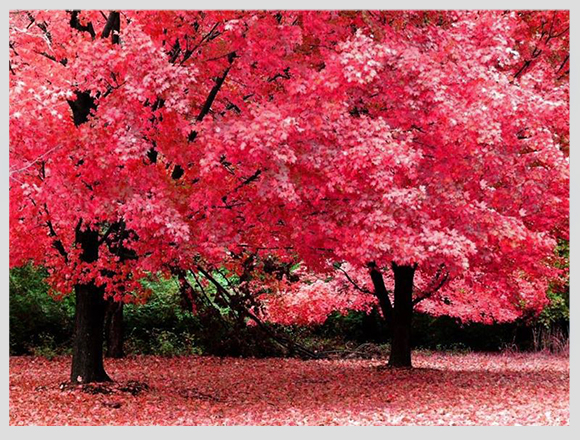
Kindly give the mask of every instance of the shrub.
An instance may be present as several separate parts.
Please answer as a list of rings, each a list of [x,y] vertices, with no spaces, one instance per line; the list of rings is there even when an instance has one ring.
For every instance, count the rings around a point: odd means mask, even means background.
[[[70,295],[61,300],[57,300],[48,295],[48,287],[45,281],[47,275],[44,270],[29,265],[21,267],[10,269],[9,284],[10,354],[32,354],[38,352],[38,348],[44,347],[47,353],[60,347],[70,345],[73,330],[74,312],[74,296]]]

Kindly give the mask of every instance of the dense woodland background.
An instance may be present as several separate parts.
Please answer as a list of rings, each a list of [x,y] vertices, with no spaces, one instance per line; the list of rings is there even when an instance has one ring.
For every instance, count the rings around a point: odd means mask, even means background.
[[[286,354],[258,327],[239,324],[228,307],[217,304],[194,313],[179,292],[179,284],[175,278],[150,284],[153,294],[146,305],[127,304],[124,309],[123,340],[124,355],[151,354],[165,356],[200,354],[223,356],[280,356]],[[538,316],[528,316],[511,323],[489,325],[478,323],[463,323],[458,319],[445,316],[434,317],[418,312],[413,323],[412,343],[414,347],[430,350],[476,351],[547,351],[567,354],[569,341],[569,285],[549,291],[550,305]],[[46,271],[30,265],[12,269],[10,273],[10,355],[41,355],[49,358],[70,353],[74,326],[74,295],[68,295],[61,299],[49,295],[49,288],[45,281]],[[359,357],[386,356],[389,350],[389,332],[380,313],[375,309],[369,314],[353,310],[345,315],[334,313],[321,325],[307,326],[285,326],[266,324],[312,350],[328,356]],[[569,254],[569,244],[565,241],[558,251],[567,258]]]

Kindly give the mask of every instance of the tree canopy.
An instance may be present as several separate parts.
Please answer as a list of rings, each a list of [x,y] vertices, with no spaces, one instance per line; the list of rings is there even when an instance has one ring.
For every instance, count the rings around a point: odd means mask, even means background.
[[[271,320],[285,319],[284,295],[319,298],[324,310],[345,307],[363,308],[375,300],[362,279],[369,267],[413,266],[416,270],[414,302],[432,314],[449,314],[468,320],[512,320],[524,311],[544,308],[548,283],[559,274],[554,251],[558,238],[568,238],[569,164],[569,15],[562,11],[501,12],[497,11],[112,11],[14,11],[10,15],[10,263],[14,266],[31,260],[48,268],[55,291],[70,292],[75,284],[94,282],[118,300],[137,301],[146,295],[139,280],[151,273],[224,266],[241,275],[246,255],[289,263],[301,262],[304,279],[298,283],[274,277],[254,281],[276,285],[269,297]],[[351,279],[338,290],[307,279],[333,273],[340,264]],[[94,234],[94,256],[87,254],[86,234]],[[296,318],[317,312],[318,307],[302,307]]]

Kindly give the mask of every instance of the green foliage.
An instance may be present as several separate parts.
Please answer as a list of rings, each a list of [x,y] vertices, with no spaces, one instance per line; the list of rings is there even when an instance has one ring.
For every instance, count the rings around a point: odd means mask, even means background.
[[[460,320],[446,316],[434,317],[427,314],[414,313],[411,341],[415,348],[461,352],[474,351],[499,351],[508,343],[516,342],[521,349],[531,349],[533,344],[533,334],[531,328],[523,322],[489,325],[477,323],[462,324]],[[319,350],[323,351],[336,349],[341,346],[346,346],[352,342],[360,343],[371,342],[378,344],[386,344],[389,340],[388,327],[375,309],[369,316],[362,312],[352,311],[344,315],[336,313],[331,315],[322,326],[296,332],[300,341],[311,348],[317,345],[310,340],[319,340]]]
[[[145,286],[154,292],[146,303],[141,305],[130,304],[124,305],[124,317],[125,335],[129,340],[135,339],[134,345],[139,348],[139,352],[146,353],[147,351],[144,347],[158,338],[158,335],[172,333],[176,335],[185,334],[200,327],[198,320],[193,314],[191,310],[187,310],[178,293],[178,285],[174,279],[155,279],[157,280],[144,282]]]
[[[38,343],[31,347],[31,351],[34,356],[41,356],[46,358],[50,360],[59,355],[68,355],[72,354],[72,350],[70,348],[57,343],[53,335],[45,333],[41,333],[38,338]]]
[[[258,327],[246,325],[246,320],[235,319],[228,308],[217,302],[200,307],[194,315],[179,293],[179,287],[175,279],[156,279],[152,278],[144,283],[153,292],[147,303],[142,305],[128,304],[124,306],[124,321],[125,351],[129,354],[148,354],[164,356],[195,354],[209,354],[221,356],[251,356],[260,357],[283,354],[281,348],[266,337]],[[50,358],[62,354],[70,354],[74,323],[74,295],[70,295],[59,301],[48,295],[48,287],[45,282],[46,272],[40,268],[26,266],[10,270],[10,355],[33,354]],[[215,299],[215,291],[210,288],[207,292],[211,299]]]
[[[202,348],[198,346],[195,336],[188,332],[179,333],[169,330],[149,329],[145,329],[139,337],[132,336],[127,339],[125,343],[126,352],[133,354],[147,354],[168,357],[185,355],[202,354]]]
[[[153,292],[147,303],[140,305],[127,304],[124,309],[124,321],[126,332],[126,339],[125,346],[127,353],[160,355],[168,357],[172,356],[205,353],[204,338],[199,336],[203,333],[203,326],[201,322],[199,313],[194,314],[190,308],[191,304],[186,303],[179,293],[179,286],[177,280],[173,278],[167,279],[159,278],[144,282],[145,286]]]
[[[450,351],[456,353],[467,353],[471,352],[471,349],[463,343],[459,342],[455,342],[457,343],[445,344],[438,344],[435,346],[435,350],[438,351]]]
[[[539,324],[546,328],[550,328],[553,324],[564,321],[569,321],[569,291],[563,292],[553,291],[549,290],[547,294],[550,301],[549,305],[542,311],[538,319]]]
[[[548,306],[544,308],[538,319],[538,324],[548,329],[556,325],[568,324],[569,320],[569,241],[561,240],[556,249],[556,254],[559,260],[556,266],[560,269],[564,269],[564,274],[561,279],[551,285],[546,295],[550,301]]]
[[[29,265],[18,268],[11,269],[9,276],[10,347],[10,354],[30,354],[37,353],[42,346],[46,354],[56,355],[63,352],[62,347],[69,346],[73,329],[74,313],[74,295],[69,295],[61,300],[57,300],[48,295],[48,287],[45,281],[47,275],[44,270]]]
[[[200,327],[196,335],[196,339],[203,348],[204,353],[219,356],[261,357],[272,356],[279,356],[284,353],[284,349],[270,338],[262,327],[255,325],[254,321],[248,317],[247,311],[259,306],[253,293],[240,288],[240,277],[224,269],[217,271],[212,271],[211,276],[215,281],[226,288],[229,293],[219,292],[212,281],[201,290],[194,277],[189,276],[188,281],[194,288],[198,297],[196,314]],[[263,323],[266,329],[272,330],[277,326],[267,323]]]
[[[259,357],[278,356],[283,355],[283,349],[269,338],[257,325],[248,325],[246,319],[237,319],[230,315],[224,315],[217,310],[206,306],[201,308],[197,315],[201,324],[200,330],[196,335],[197,340],[203,348],[204,353],[219,356]],[[267,323],[267,327],[275,327]]]
[[[385,343],[389,341],[387,326],[375,307],[369,314],[359,311],[351,311],[344,315],[340,313],[332,313],[327,319],[322,326],[315,331],[321,336],[328,338],[336,338],[338,335],[346,341],[366,342]]]

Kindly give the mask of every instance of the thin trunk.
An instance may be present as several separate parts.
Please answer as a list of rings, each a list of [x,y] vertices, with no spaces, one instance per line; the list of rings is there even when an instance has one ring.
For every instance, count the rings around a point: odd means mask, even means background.
[[[111,300],[107,304],[106,318],[105,323],[106,351],[106,357],[115,358],[120,358],[124,357],[123,342],[124,342],[123,325],[123,303]]]
[[[411,359],[411,346],[410,342],[413,305],[412,301],[413,281],[416,266],[399,266],[393,262],[392,267],[395,281],[394,294],[394,311],[393,316],[391,352],[389,362],[389,366],[394,367],[405,367],[409,368],[412,366]]]
[[[388,329],[390,334],[392,334],[393,308],[386,288],[384,282],[383,276],[377,267],[375,263],[371,262],[368,266],[370,270],[370,275],[373,283],[375,296],[378,298],[380,307]]]

